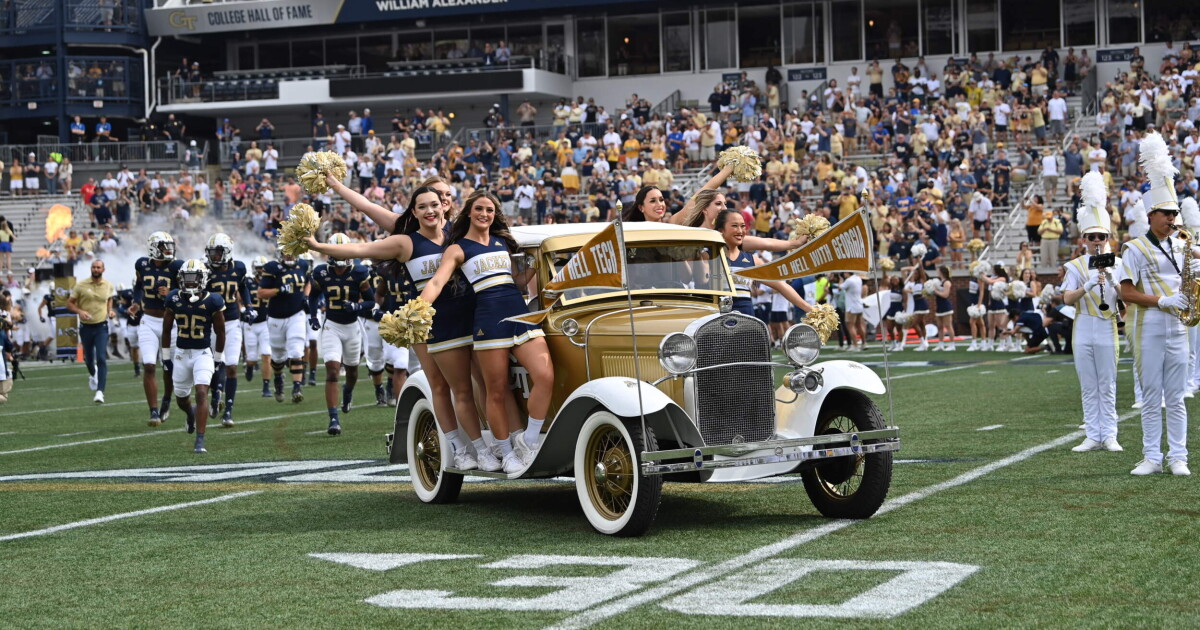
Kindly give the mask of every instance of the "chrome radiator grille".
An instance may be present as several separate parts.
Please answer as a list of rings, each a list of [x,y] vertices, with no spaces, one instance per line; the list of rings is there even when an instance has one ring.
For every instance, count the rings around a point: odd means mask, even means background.
[[[706,444],[713,445],[766,440],[774,434],[774,381],[770,366],[748,366],[738,365],[697,372],[695,382],[699,427]],[[695,334],[698,350],[697,368],[740,362],[770,362],[770,344],[766,325],[757,319],[735,314],[725,314],[702,325]]]

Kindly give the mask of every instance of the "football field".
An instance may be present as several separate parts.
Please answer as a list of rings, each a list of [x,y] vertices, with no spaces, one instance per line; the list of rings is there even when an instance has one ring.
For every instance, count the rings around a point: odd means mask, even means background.
[[[25,366],[28,380],[16,382],[11,402],[0,407],[0,628],[348,628],[863,628],[1200,627],[1200,563],[1193,557],[1200,537],[1200,477],[1129,476],[1141,456],[1141,427],[1132,403],[1131,363],[1123,356],[1119,375],[1120,453],[1070,451],[1082,438],[1078,384],[1070,357],[958,351],[892,354],[893,419],[903,439],[888,500],[873,518],[862,521],[827,520],[814,510],[797,475],[754,483],[665,485],[657,520],[645,537],[625,539],[597,535],[582,517],[572,479],[514,482],[469,479],[455,505],[423,505],[412,492],[406,467],[386,462],[383,435],[393,427],[391,409],[375,407],[369,383],[358,385],[356,409],[342,416],[343,436],[327,436],[322,387],[306,387],[303,404],[260,398],[260,380],[240,383],[232,429],[209,423],[206,455],[194,455],[178,409],[162,427],[148,428],[141,384],[126,361],[111,363],[106,405],[93,405],[82,366]],[[883,372],[878,351],[846,355],[828,350],[824,356],[860,360]],[[1193,418],[1200,417],[1199,398],[1186,401]],[[887,417],[890,402],[875,398]]]

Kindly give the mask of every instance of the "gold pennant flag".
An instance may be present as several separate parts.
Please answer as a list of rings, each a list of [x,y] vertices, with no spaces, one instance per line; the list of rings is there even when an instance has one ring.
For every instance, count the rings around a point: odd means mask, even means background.
[[[540,325],[558,300],[558,295],[569,289],[598,288],[618,288],[622,286],[622,270],[623,262],[615,224],[610,224],[577,251],[546,285],[543,289],[543,298],[549,301],[546,309],[510,317],[504,320],[536,325]],[[555,296],[551,301],[549,293]]]
[[[860,209],[848,217],[840,221],[825,232],[788,255],[768,263],[736,272],[740,276],[757,280],[777,281],[788,280],[810,275],[837,272],[866,272],[870,270],[873,246],[870,228],[864,211]]]

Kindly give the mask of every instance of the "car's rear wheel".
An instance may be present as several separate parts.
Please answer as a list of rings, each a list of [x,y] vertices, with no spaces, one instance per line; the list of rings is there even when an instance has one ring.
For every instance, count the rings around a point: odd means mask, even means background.
[[[893,452],[880,452],[829,459],[802,473],[804,487],[812,502],[819,512],[827,517],[859,519],[868,518],[877,511],[885,499],[891,484]],[[830,435],[882,429],[887,425],[878,407],[866,396],[857,392],[842,390],[831,394],[824,402],[815,429],[815,435]]]
[[[596,411],[586,420],[577,438],[575,454],[575,475],[577,494],[584,513],[591,525],[600,533],[625,537],[639,536],[645,533],[653,523],[661,497],[663,478],[657,475],[647,476],[641,474],[639,460],[642,449],[657,450],[657,443],[652,430],[647,426],[644,443],[641,422],[626,423],[608,411]]]
[[[457,500],[463,481],[463,475],[445,472],[446,463],[451,456],[452,448],[439,429],[432,407],[427,399],[423,398],[415,402],[409,413],[407,442],[409,471],[414,490],[420,500],[427,503],[451,503]]]

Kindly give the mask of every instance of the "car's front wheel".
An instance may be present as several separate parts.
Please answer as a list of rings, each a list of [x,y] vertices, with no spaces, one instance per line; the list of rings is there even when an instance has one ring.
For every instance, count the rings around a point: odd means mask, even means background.
[[[451,503],[457,500],[463,481],[462,474],[446,473],[444,469],[453,449],[439,429],[432,407],[428,400],[422,398],[414,403],[409,413],[407,442],[409,471],[414,490],[420,500],[427,503]]]
[[[653,523],[661,497],[663,478],[657,475],[647,476],[640,474],[639,458],[643,449],[658,450],[652,428],[646,427],[644,443],[641,422],[624,422],[609,411],[596,411],[586,420],[577,438],[574,463],[577,494],[585,515],[592,526],[600,533],[625,537],[639,536],[645,533]]]
[[[814,506],[826,517],[862,519],[872,516],[882,504],[889,490],[892,474],[893,452],[884,452],[855,455],[830,459],[802,472],[803,484]],[[841,390],[830,394],[822,407],[815,429],[815,435],[829,435],[883,429],[886,423],[878,407],[863,394],[848,390]]]

